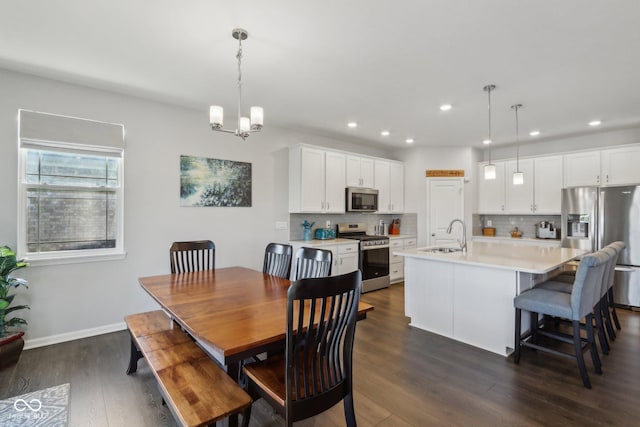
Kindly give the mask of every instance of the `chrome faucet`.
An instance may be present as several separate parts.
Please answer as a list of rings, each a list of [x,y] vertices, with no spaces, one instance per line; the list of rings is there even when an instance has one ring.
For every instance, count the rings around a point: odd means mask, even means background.
[[[462,240],[456,239],[458,242],[463,253],[467,253],[466,232],[466,226],[463,220],[459,219],[453,219],[448,226],[447,230],[445,231],[450,235],[452,231],[452,227],[455,222],[459,222],[462,226],[463,229]]]

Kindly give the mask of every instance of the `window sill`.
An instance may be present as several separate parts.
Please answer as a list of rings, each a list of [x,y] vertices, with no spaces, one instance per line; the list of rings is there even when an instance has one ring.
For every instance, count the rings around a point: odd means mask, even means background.
[[[127,253],[123,251],[124,252],[114,252],[99,254],[95,253],[91,254],[78,254],[71,255],[67,254],[45,255],[34,255],[26,257],[25,261],[28,262],[30,267],[71,264],[82,263],[108,261],[117,260],[121,260],[126,258]]]

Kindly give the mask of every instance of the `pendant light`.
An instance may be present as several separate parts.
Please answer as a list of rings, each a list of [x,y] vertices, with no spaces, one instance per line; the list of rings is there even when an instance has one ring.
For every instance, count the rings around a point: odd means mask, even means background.
[[[484,140],[483,143],[489,145],[489,162],[484,167],[484,180],[496,180],[496,167],[491,161],[491,146],[492,142],[491,127],[491,91],[495,90],[496,86],[492,84],[483,87],[483,90],[488,93],[488,121],[489,135],[488,139]]]
[[[518,110],[524,105],[520,104],[515,104],[510,107],[515,111],[516,135],[516,150],[517,148],[516,155],[516,170],[513,174],[513,185],[520,185],[524,184],[524,173],[519,170],[519,131]]]

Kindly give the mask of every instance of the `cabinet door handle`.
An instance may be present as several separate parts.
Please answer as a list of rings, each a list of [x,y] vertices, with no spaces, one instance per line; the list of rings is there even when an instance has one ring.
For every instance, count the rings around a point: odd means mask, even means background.
[[[329,210],[330,209],[330,205],[328,201],[326,204],[326,209]]]
[[[596,183],[598,183],[599,185],[600,181],[600,177],[598,174],[596,177]]]
[[[609,178],[607,173],[606,175],[606,180],[607,184],[609,182]]]

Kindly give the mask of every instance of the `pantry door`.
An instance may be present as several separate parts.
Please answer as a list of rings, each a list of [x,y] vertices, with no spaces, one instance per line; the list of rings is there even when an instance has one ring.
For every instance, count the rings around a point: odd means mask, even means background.
[[[457,218],[464,221],[464,211],[463,207],[464,193],[464,178],[427,178],[427,216],[428,246],[434,246],[456,244],[458,239],[462,239],[462,225],[458,223],[454,224],[451,235],[446,232],[450,221]]]

